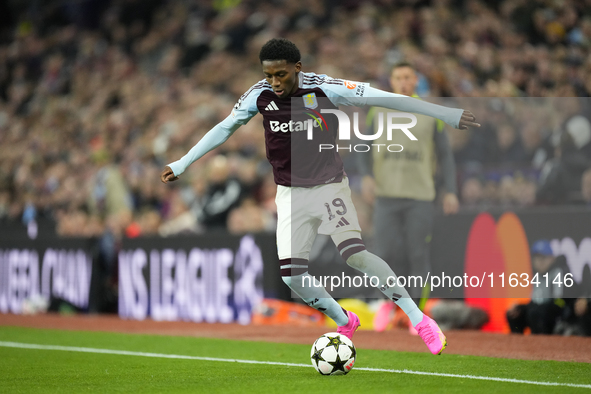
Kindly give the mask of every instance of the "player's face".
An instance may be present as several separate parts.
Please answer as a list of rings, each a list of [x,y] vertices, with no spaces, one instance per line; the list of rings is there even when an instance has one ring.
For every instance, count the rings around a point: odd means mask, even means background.
[[[298,78],[297,74],[301,71],[301,62],[294,63],[289,63],[284,60],[274,60],[272,61],[266,60],[262,62],[263,72],[267,81],[272,87],[276,95],[280,98],[285,98],[296,91],[298,86]]]
[[[418,78],[416,74],[412,68],[408,67],[396,67],[392,72],[390,80],[391,85],[394,93],[410,96],[414,93],[416,86],[418,82]]]

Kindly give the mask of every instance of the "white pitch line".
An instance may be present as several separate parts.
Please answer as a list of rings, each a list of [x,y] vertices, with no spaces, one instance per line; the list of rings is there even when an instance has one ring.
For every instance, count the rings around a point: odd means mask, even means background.
[[[134,356],[158,358],[177,359],[206,361],[229,362],[247,364],[256,364],[313,368],[310,364],[289,363],[279,362],[250,360],[219,358],[155,353],[93,348],[52,345],[44,345],[4,341],[0,341],[0,347],[18,348],[40,350],[52,350],[91,353]],[[587,384],[582,384],[550,382],[535,381],[493,377],[429,372],[418,371],[374,368],[359,367],[354,369],[360,371],[395,373],[444,377],[470,379],[511,383],[528,384],[546,386],[559,386],[591,389],[591,385]]]

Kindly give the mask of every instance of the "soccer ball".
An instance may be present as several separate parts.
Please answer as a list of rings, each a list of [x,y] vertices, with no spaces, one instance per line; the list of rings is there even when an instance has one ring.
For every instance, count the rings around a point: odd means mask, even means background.
[[[315,369],[322,375],[343,375],[348,373],[353,367],[356,357],[356,350],[351,340],[345,336],[335,332],[332,332],[321,335],[314,343],[311,350],[311,362]]]

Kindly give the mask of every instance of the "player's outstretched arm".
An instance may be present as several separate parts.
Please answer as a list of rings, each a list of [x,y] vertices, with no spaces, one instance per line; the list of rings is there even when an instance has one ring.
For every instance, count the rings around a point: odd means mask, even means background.
[[[161,174],[161,178],[162,182],[174,181],[194,162],[210,151],[216,148],[225,142],[241,125],[245,125],[250,119],[258,113],[258,109],[256,103],[258,96],[262,90],[260,83],[257,83],[240,98],[229,116],[212,128],[185,156],[165,167]]]
[[[373,106],[378,107],[383,107],[403,112],[415,113],[437,118],[455,128],[466,129],[469,127],[480,127],[471,111],[465,111],[461,109],[451,108],[431,103],[411,97],[389,92],[374,88],[365,83],[350,82],[349,85],[343,83],[343,87],[337,84],[326,84],[322,87],[335,105]]]
[[[380,106],[404,112],[416,113],[433,117],[441,120],[455,128],[462,129],[466,129],[471,126],[478,127],[480,126],[471,112],[460,109],[446,107],[403,95],[387,92],[370,87],[365,89],[366,105]]]
[[[164,183],[177,180],[180,175],[194,162],[210,151],[224,143],[241,125],[236,123],[231,115],[215,126],[184,156],[180,159],[166,166],[161,174],[161,181]]]

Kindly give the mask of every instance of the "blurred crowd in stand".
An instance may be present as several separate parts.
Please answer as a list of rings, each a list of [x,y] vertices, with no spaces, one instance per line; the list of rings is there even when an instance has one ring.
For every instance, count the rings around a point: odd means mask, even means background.
[[[0,219],[29,221],[42,217],[54,219],[62,236],[96,236],[108,232],[129,237],[201,232],[227,228],[230,232],[275,231],[275,187],[265,152],[262,118],[258,116],[184,173],[178,183],[163,185],[158,178],[163,166],[183,156],[210,128],[226,116],[239,96],[262,77],[257,51],[271,37],[282,36],[293,40],[302,50],[304,70],[357,81],[366,81],[387,91],[390,66],[403,59],[413,63],[420,74],[419,94],[424,97],[469,98],[474,113],[486,111],[481,130],[460,131],[448,129],[458,168],[461,208],[524,207],[542,204],[591,203],[591,0],[524,0],[480,1],[476,0],[276,1],[217,0],[211,1],[118,0],[54,1],[41,2],[0,2]],[[355,191],[356,168],[344,154],[346,169]],[[522,97],[538,97],[538,103],[525,109],[518,104]]]

